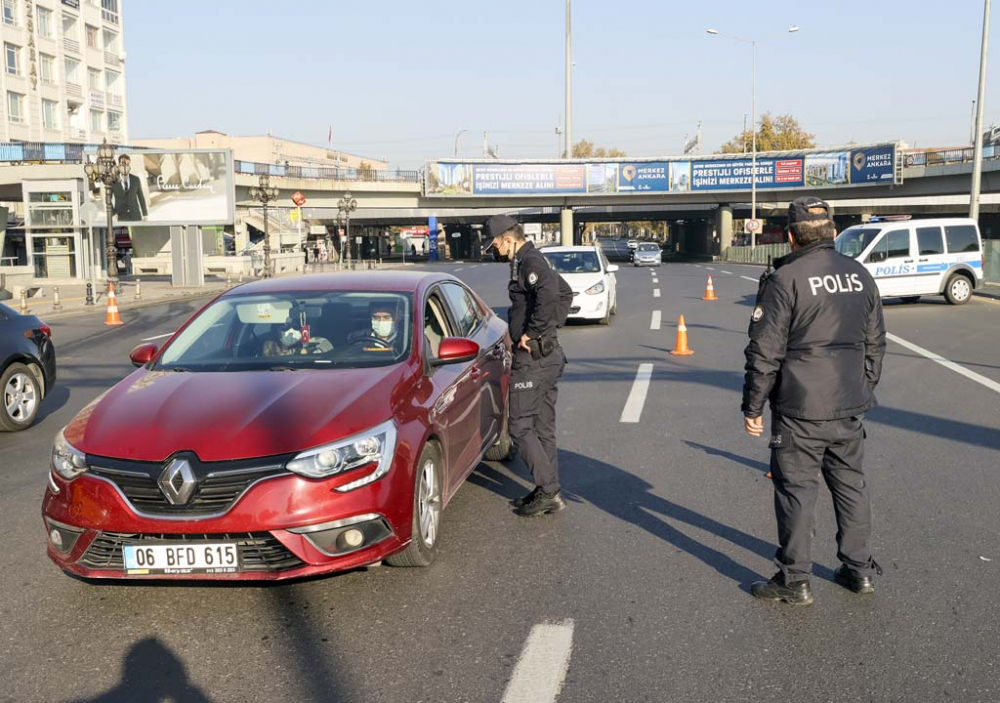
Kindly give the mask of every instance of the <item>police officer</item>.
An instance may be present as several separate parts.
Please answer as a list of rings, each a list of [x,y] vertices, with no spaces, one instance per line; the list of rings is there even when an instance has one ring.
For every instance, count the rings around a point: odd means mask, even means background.
[[[885,347],[885,331],[880,297],[875,282],[860,263],[837,252],[834,245],[835,229],[827,203],[812,196],[792,201],[788,214],[791,253],[775,261],[775,271],[762,277],[749,329],[742,408],[746,433],[756,437],[762,436],[764,403],[769,400],[772,412],[770,460],[779,543],[775,561],[780,570],[769,580],[751,585],[754,597],[797,605],[810,605],[811,544],[820,474],[832,493],[836,515],[839,567],[835,573],[835,582],[856,593],[874,593],[873,577],[882,571],[872,557],[870,543],[871,521],[870,495],[863,471],[863,414],[875,404],[874,390],[879,381]]]
[[[572,299],[572,291],[531,242],[526,241],[522,226],[510,217],[500,214],[487,220],[486,231],[493,240],[491,246],[500,258],[510,262],[509,296],[511,301],[508,316],[510,336],[515,347],[510,390],[509,430],[519,453],[530,471],[536,486],[529,494],[512,502],[518,515],[530,517],[557,512],[565,507],[560,488],[556,440],[556,408],[558,386],[566,361],[557,337],[557,328]]]

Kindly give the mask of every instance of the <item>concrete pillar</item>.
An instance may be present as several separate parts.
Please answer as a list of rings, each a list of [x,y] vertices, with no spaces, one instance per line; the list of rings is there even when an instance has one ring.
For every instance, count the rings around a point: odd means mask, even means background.
[[[719,237],[719,252],[720,254],[728,248],[732,246],[733,234],[733,220],[732,207],[728,205],[723,205],[718,208],[716,215],[716,232]]]
[[[564,246],[573,246],[574,242],[574,231],[573,212],[571,208],[563,208],[560,213],[561,243]]]

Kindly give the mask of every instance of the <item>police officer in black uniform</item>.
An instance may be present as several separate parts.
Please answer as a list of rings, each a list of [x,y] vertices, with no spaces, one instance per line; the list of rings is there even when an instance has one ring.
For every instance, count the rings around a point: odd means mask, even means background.
[[[837,525],[838,557],[842,564],[835,573],[836,582],[858,594],[874,592],[873,576],[882,572],[872,556],[870,542],[871,512],[869,491],[862,468],[865,412],[875,404],[874,390],[879,381],[885,347],[885,332],[880,296],[874,280],[860,263],[837,252],[834,245],[835,229],[827,203],[812,196],[792,201],[788,216],[791,253],[775,261],[775,271],[762,277],[749,329],[742,408],[745,430],[754,437],[762,435],[764,403],[769,400],[772,412],[770,460],[779,543],[775,561],[780,570],[769,580],[751,585],[754,597],[797,605],[813,603],[809,582],[815,506],[821,474],[833,496]]]
[[[526,241],[521,225],[509,216],[499,215],[488,219],[485,230],[493,239],[491,246],[500,258],[510,262],[509,296],[511,301],[508,317],[510,335],[515,348],[510,389],[509,432],[536,485],[529,494],[512,502],[518,515],[530,517],[557,512],[565,507],[560,490],[556,438],[556,406],[559,383],[566,361],[556,333],[564,310],[568,311],[573,291],[530,241]]]

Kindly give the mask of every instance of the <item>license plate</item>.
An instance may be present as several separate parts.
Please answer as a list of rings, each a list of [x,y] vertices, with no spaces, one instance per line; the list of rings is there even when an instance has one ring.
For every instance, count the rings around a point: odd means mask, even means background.
[[[135,575],[151,574],[234,573],[239,571],[239,561],[237,543],[209,543],[163,544],[150,543],[137,545],[123,545],[123,553],[125,569],[128,574]]]

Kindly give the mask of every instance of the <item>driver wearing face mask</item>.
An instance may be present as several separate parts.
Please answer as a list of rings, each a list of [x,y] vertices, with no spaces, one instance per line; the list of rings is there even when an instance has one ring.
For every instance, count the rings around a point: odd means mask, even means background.
[[[395,302],[381,301],[372,301],[369,306],[370,316],[370,327],[353,333],[348,338],[349,343],[360,342],[366,340],[371,340],[372,344],[365,348],[375,351],[386,349],[395,349],[398,338],[397,312]]]

